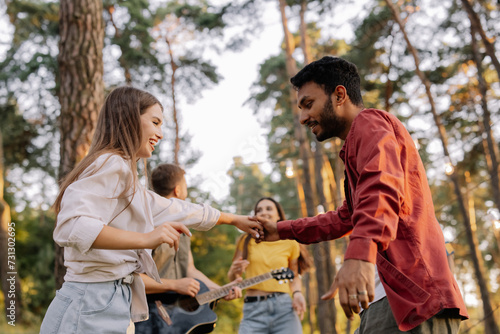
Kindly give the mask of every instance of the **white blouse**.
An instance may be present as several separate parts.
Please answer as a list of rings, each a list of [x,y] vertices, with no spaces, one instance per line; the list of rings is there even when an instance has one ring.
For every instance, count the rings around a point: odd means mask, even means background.
[[[65,265],[67,269],[64,281],[85,282],[100,282],[116,280],[133,273],[144,273],[160,282],[160,278],[151,255],[151,250],[116,250],[96,249],[90,248],[105,224],[119,229],[144,233],[150,232],[156,227],[166,222],[181,222],[190,228],[198,230],[209,230],[215,225],[221,215],[219,211],[207,205],[200,205],[176,199],[166,199],[147,189],[138,182],[135,185],[135,194],[133,187],[121,195],[126,188],[132,184],[133,176],[129,162],[118,155],[104,154],[95,160],[64,192],[53,236],[57,244],[64,248]],[[132,288],[134,295],[138,292],[137,288],[143,289],[142,281],[137,275]],[[144,320],[144,313],[132,320]],[[146,301],[143,291],[139,299]],[[127,205],[132,197],[131,205]],[[136,284],[142,284],[139,288]]]

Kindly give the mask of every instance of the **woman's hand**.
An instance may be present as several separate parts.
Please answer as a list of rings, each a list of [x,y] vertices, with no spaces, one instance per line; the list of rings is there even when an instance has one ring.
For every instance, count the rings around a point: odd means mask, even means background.
[[[246,216],[238,215],[227,213],[222,213],[217,224],[227,224],[232,225],[245,232],[251,234],[254,239],[259,240],[263,239],[263,228],[259,220],[255,217]]]
[[[154,249],[165,242],[176,250],[178,250],[179,246],[179,242],[180,234],[183,233],[190,237],[191,235],[190,231],[184,224],[177,222],[167,222],[157,227],[153,231],[144,234],[144,244],[142,248]]]
[[[234,261],[232,263],[229,269],[228,274],[229,279],[233,280],[241,277],[250,263],[248,260],[243,260],[241,256]]]
[[[261,224],[257,218],[248,216],[235,215],[235,217],[233,220],[233,225],[239,229],[247,233],[251,234],[254,239],[259,240],[263,238],[263,229]]]
[[[302,321],[306,310],[306,302],[304,296],[301,291],[297,291],[293,293],[293,296],[292,307],[299,317]]]

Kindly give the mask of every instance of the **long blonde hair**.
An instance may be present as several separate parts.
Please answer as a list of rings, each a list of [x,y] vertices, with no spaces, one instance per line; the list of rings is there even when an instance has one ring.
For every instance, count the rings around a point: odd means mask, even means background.
[[[116,88],[107,96],[103,106],[100,111],[97,122],[96,127],[88,154],[77,164],[75,168],[62,179],[59,193],[53,206],[57,214],[60,210],[62,198],[67,187],[78,179],[85,169],[89,167],[97,158],[103,154],[108,153],[116,154],[129,161],[133,174],[133,180],[127,180],[128,184],[124,193],[129,189],[135,186],[137,175],[137,152],[141,145],[142,129],[140,116],[145,113],[146,109],[156,104],[160,106],[163,112],[163,107],[156,97],[149,93],[136,88],[123,86]]]

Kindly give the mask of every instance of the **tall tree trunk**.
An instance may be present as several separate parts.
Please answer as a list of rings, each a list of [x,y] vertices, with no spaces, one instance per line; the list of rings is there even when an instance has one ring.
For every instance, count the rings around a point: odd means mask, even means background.
[[[2,133],[0,130],[0,252],[1,256],[0,263],[0,272],[1,286],[4,297],[5,313],[7,323],[11,326],[15,326],[20,320],[21,312],[21,300],[20,296],[21,292],[21,287],[19,277],[17,272],[16,243],[16,227],[15,223],[11,221],[10,207],[4,199],[4,177],[5,173],[3,161],[4,160],[3,149]]]
[[[290,103],[294,118],[294,135],[299,143],[299,156],[302,161],[302,167],[304,175],[303,183],[305,199],[308,216],[314,216],[316,213],[314,194],[312,190],[310,164],[311,155],[310,148],[307,142],[307,137],[305,128],[300,124],[299,117],[300,117],[297,102],[296,93],[293,88],[289,85]],[[287,72],[290,77],[295,75],[297,73],[297,69],[295,61],[292,56],[294,45],[293,37],[288,29],[286,13],[285,14],[286,0],[279,0],[283,28],[284,32],[286,59],[286,66]]]
[[[96,0],[60,0],[60,36],[58,61],[59,69],[59,90],[58,94],[61,107],[60,124],[60,136],[61,134],[59,177],[61,179],[87,154],[99,111],[104,102],[103,57],[102,53],[104,41],[103,8],[102,1]],[[56,244],[56,264],[55,271],[56,287],[60,289],[65,273],[63,250]]]
[[[311,162],[310,145],[308,145],[307,136],[305,129],[300,123],[299,118],[300,117],[296,99],[296,93],[290,85],[290,100],[294,118],[294,131],[295,137],[299,142],[299,154],[303,162],[305,200],[308,216],[313,216],[317,213],[315,205],[315,201],[311,176],[313,172],[310,170]],[[318,283],[318,295],[325,294],[329,287],[327,279],[328,275],[328,270],[325,265],[328,261],[325,251],[325,247],[321,244],[313,244],[311,247],[313,252],[313,256],[316,269],[316,275]],[[296,63],[292,56],[293,51],[295,47],[293,37],[288,28],[286,12],[286,0],[279,0],[279,6],[281,15],[285,41],[286,63],[287,72],[290,77],[295,75],[297,71]],[[318,323],[321,333],[335,333],[335,328],[332,324],[333,316],[329,309],[330,302],[318,301]]]
[[[307,0],[301,0],[300,5],[300,10],[299,14],[300,18],[300,22],[299,27],[301,48],[303,52],[304,60],[304,66],[312,62],[312,57],[310,48],[309,37],[307,34],[307,24],[305,20],[305,13],[307,10]]]
[[[335,264],[332,260],[330,242],[323,242],[316,246],[312,246],[314,254],[316,269],[316,274],[318,293],[320,297],[328,291],[337,273]],[[327,211],[331,204],[326,200],[324,181],[322,169],[328,167],[324,163],[324,158],[325,154],[321,142],[315,141],[314,162],[315,170],[316,192],[318,195],[319,202],[323,207]],[[337,333],[336,326],[336,318],[337,314],[335,304],[330,302],[318,301],[319,325],[322,333]],[[307,34],[307,25],[305,19],[305,13],[307,9],[307,0],[301,0],[300,7],[300,23],[299,27],[301,39],[301,48],[303,52],[304,60],[304,64],[309,64],[312,60],[308,35]]]
[[[312,313],[313,311],[311,293],[311,286],[310,282],[311,274],[310,272],[306,272],[302,277],[302,281],[305,287],[306,291],[306,295],[305,297],[307,305],[306,306],[308,311],[306,314],[306,320],[309,325],[309,332],[310,334],[314,334],[314,329]]]
[[[480,263],[480,255],[476,248],[477,242],[475,239],[469,215],[461,191],[457,174],[456,172],[449,175],[453,184],[460,211],[462,215],[471,256],[483,303],[483,309],[485,317],[485,334],[497,334],[499,331],[493,316],[493,311],[485,278],[484,279],[483,269]],[[417,74],[425,88],[429,103],[439,134],[445,156],[450,162],[451,160],[447,145],[447,138],[446,133],[436,109],[433,96],[431,92],[431,83],[425,75],[420,69],[420,61],[416,50],[411,43],[405,29],[405,26],[399,14],[399,10],[394,5],[391,0],[385,0],[392,13],[395,20],[399,26],[402,33],[407,44],[408,49],[412,55],[414,59]]]
[[[491,125],[491,116],[487,102],[487,93],[488,87],[485,79],[484,78],[484,73],[482,65],[482,58],[478,46],[476,38],[477,27],[475,25],[471,25],[471,43],[474,63],[476,63],[479,91],[481,99],[481,105],[483,112],[482,122],[483,124],[482,128],[486,135],[485,142],[487,143],[485,153],[490,175],[494,200],[498,209],[500,210],[500,194],[499,165],[498,160],[499,156],[498,151],[498,147],[495,141]]]
[[[489,38],[486,34],[481,23],[481,21],[478,15],[474,10],[469,0],[460,0],[463,6],[467,13],[472,27],[474,27],[475,31],[479,33],[485,47],[486,53],[491,59],[492,63],[497,71],[498,78],[500,81],[500,63],[496,55],[495,45],[493,44],[494,38]]]
[[[175,88],[175,77],[176,71],[178,67],[174,60],[173,52],[170,41],[168,37],[166,37],[165,40],[167,44],[170,58],[170,63],[172,72],[171,75],[171,94],[172,100],[173,118],[175,126],[175,131],[174,154],[174,163],[178,165],[179,163],[180,139],[179,134],[180,130],[177,111],[176,107]]]
[[[295,160],[293,163],[293,168],[296,172],[294,177],[297,189],[297,192],[299,199],[302,217],[306,217],[308,215],[307,213],[307,209],[303,184],[302,179],[305,177],[300,172],[298,168],[298,164]]]

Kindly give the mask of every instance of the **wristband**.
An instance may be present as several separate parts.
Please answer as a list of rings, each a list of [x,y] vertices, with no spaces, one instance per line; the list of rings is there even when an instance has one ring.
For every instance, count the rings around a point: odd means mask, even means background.
[[[292,296],[292,297],[297,293],[302,293],[302,291],[300,290],[295,290],[297,291],[293,291]]]

